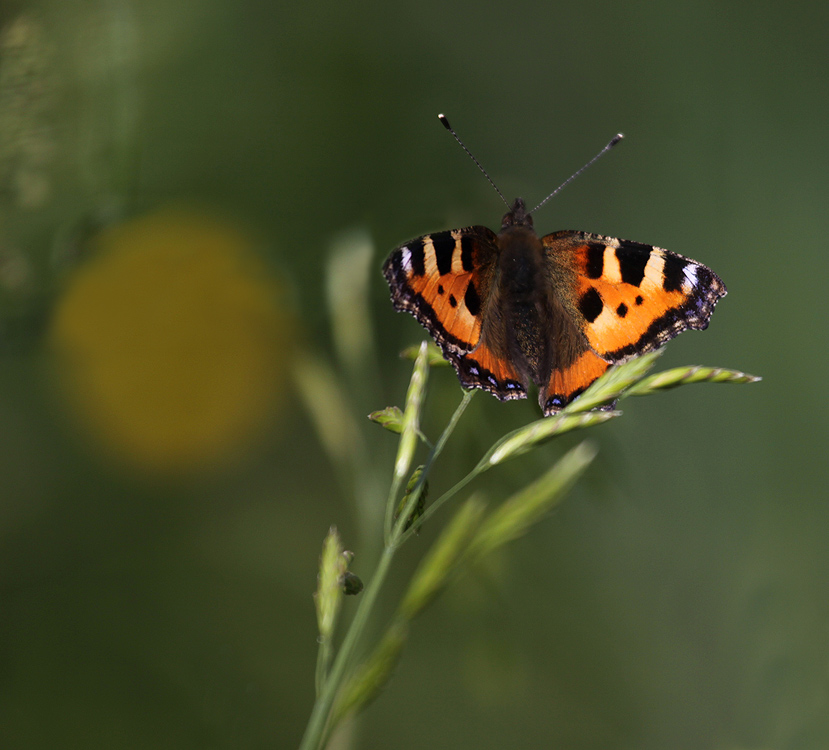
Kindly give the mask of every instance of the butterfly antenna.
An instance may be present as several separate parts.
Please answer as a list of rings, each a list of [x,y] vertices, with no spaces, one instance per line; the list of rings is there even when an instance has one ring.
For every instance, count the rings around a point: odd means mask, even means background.
[[[498,194],[507,207],[511,209],[511,207],[499,189],[495,184],[486,171],[474,156],[464,144],[456,133],[452,128],[447,118],[442,113],[437,116],[444,126],[454,137],[459,144],[478,167]]]
[[[536,206],[530,213],[534,213],[549,200],[558,193],[581,174],[601,157],[621,141],[624,137],[622,133],[618,133],[607,145],[588,162],[573,174],[549,195]]]

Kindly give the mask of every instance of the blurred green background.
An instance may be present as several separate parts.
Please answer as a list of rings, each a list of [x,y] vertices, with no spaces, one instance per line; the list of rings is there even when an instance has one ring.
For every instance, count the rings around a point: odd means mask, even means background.
[[[538,230],[581,229],[657,244],[711,265],[730,289],[706,332],[681,335],[657,365],[715,364],[763,375],[754,386],[696,386],[624,403],[625,417],[591,432],[600,456],[558,513],[449,590],[418,622],[392,684],[341,741],[355,748],[708,748],[742,750],[829,748],[829,506],[826,289],[829,188],[827,5],[759,2],[268,3],[251,0],[128,0],[5,2],[0,7],[0,734],[3,748],[288,748],[297,746],[313,701],[316,630],[312,594],[321,542],[330,524],[338,525],[358,574],[369,577],[376,553],[378,505],[386,490],[396,441],[363,418],[371,410],[402,401],[411,367],[396,354],[425,335],[412,318],[393,313],[379,267],[392,246],[428,231],[479,223],[496,229],[505,208],[434,117],[444,111],[506,195],[536,203],[620,130],[627,140],[535,216]],[[483,393],[473,401],[433,480],[434,493],[460,477],[498,436],[539,416],[534,402],[500,403]],[[575,437],[492,472],[478,486],[494,504],[540,474]],[[424,429],[434,439],[461,396],[451,370],[433,371]],[[445,515],[402,552],[384,599],[387,612]]]

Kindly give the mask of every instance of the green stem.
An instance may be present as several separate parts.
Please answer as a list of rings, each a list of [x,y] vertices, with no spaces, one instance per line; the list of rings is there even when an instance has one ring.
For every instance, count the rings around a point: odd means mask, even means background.
[[[440,453],[442,452],[443,448],[449,437],[454,430],[459,420],[473,397],[478,391],[474,389],[464,392],[463,398],[440,437],[438,441],[432,449],[428,458],[424,472],[428,469]]]
[[[404,530],[406,520],[413,510],[423,482],[413,494],[392,529],[374,575],[362,595],[360,603],[328,675],[320,689],[300,746],[300,750],[320,750],[325,739],[327,723],[336,695],[351,664],[352,657],[388,571],[396,549],[410,536]],[[443,432],[427,458],[423,473],[424,480],[434,461],[441,452],[476,391],[467,391]],[[399,483],[393,483],[392,490],[399,491]],[[461,486],[457,485],[450,492],[459,490]],[[321,666],[318,662],[318,674]],[[390,492],[390,502],[393,496]]]
[[[413,522],[408,530],[404,529],[419,498],[426,481],[432,465],[440,454],[469,403],[477,391],[471,390],[464,392],[463,398],[437,442],[428,455],[419,480],[412,492],[406,505],[401,511],[390,537],[389,544],[397,547],[409,538],[415,527],[419,528],[422,522]],[[452,489],[456,491],[461,488],[457,486]]]
[[[456,484],[427,507],[419,518],[412,522],[411,526],[402,534],[399,543],[403,543],[422,526],[425,521],[430,517],[447,501],[464,487],[482,471],[477,468],[460,479]]]
[[[384,538],[386,546],[390,544],[393,525],[394,511],[396,498],[399,493],[402,482],[402,477],[395,475],[392,481],[386,503],[386,507],[384,525]]]
[[[358,640],[365,626],[374,603],[387,573],[395,551],[394,547],[387,547],[380,559],[374,575],[364,592],[362,598],[335,660],[321,693],[316,701],[300,746],[300,750],[319,750],[324,737],[326,725],[336,695],[345,674]]]
[[[315,677],[316,696],[318,697],[322,691],[326,680],[332,653],[330,639],[330,638],[324,638],[318,651],[317,663]]]

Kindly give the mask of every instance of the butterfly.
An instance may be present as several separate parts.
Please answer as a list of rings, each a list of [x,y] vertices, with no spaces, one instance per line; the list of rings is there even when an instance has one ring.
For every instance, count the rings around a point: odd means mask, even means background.
[[[719,277],[708,267],[676,253],[645,244],[579,231],[558,231],[539,238],[523,199],[517,198],[503,218],[499,234],[482,225],[423,235],[394,249],[382,267],[395,309],[411,313],[428,331],[456,371],[463,388],[481,388],[503,401],[526,398],[532,385],[538,388],[538,400],[545,417],[554,414],[576,398],[613,364],[619,364],[657,348],[686,329],[705,329],[717,302],[727,291]]]

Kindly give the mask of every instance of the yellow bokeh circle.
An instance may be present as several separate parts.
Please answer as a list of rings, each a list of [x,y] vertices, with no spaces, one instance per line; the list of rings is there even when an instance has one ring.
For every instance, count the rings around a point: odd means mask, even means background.
[[[76,272],[57,305],[49,340],[61,389],[81,425],[111,454],[149,472],[188,472],[223,465],[236,458],[266,422],[286,385],[290,336],[289,319],[283,308],[279,288],[256,253],[250,238],[232,224],[193,211],[169,210],[119,224],[96,237],[92,259]]]

